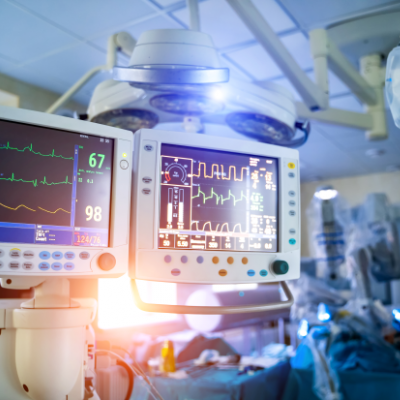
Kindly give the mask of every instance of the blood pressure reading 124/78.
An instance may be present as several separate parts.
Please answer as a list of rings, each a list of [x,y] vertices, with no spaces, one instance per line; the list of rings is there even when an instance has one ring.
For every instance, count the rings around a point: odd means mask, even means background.
[[[159,248],[202,250],[272,252],[277,252],[278,224],[278,160],[274,158],[164,144],[161,148],[160,205]]]

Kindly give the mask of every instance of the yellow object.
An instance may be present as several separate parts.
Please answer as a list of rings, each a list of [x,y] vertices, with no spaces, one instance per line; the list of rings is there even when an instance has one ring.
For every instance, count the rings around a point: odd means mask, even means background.
[[[125,158],[127,157],[127,154],[125,153],[124,152],[122,156]]]
[[[287,166],[291,169],[294,169],[295,168],[295,164],[291,162],[287,164],[289,165]]]
[[[172,341],[169,340],[165,340],[164,345],[161,351],[161,355],[162,361],[160,365],[160,371],[163,372],[175,372],[176,370],[175,364],[174,349]]]

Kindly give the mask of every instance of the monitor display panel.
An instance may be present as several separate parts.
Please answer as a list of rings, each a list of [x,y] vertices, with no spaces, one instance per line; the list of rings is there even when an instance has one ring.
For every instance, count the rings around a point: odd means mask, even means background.
[[[0,242],[56,245],[109,247],[109,234],[114,140],[90,135],[80,134],[37,126],[0,120]]]
[[[166,144],[161,145],[160,195],[158,249],[180,249],[212,251],[271,252],[278,252],[278,171],[278,159],[274,158]]]

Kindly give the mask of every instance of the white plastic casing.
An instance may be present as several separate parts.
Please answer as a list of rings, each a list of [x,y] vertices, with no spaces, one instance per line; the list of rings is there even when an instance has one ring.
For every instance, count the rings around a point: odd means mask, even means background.
[[[233,283],[274,282],[298,279],[300,274],[300,189],[298,151],[292,149],[255,142],[172,132],[149,130],[140,130],[135,134],[133,198],[133,204],[130,261],[130,276],[135,279],[166,282],[216,284]],[[158,249],[158,236],[160,208],[160,161],[162,144],[170,144],[267,157],[278,158],[278,235],[278,253],[253,252],[196,250]],[[289,265],[289,271],[283,275],[275,275],[271,264],[276,260],[286,261]],[[179,269],[181,273],[177,276],[172,275],[172,269]],[[268,271],[267,277],[262,277],[259,272],[264,269]],[[219,276],[220,269],[226,269],[226,276]],[[217,265],[212,262],[214,255],[220,259]],[[200,265],[197,261],[197,256],[202,256],[204,260]],[[249,269],[256,271],[253,277],[247,274]],[[229,264],[227,258],[233,256],[234,262]],[[245,266],[242,261],[243,256],[249,260]],[[186,264],[181,261],[182,255],[187,257]],[[170,263],[165,261],[166,254],[170,256]]]
[[[133,143],[133,136],[131,132],[98,124],[55,115],[7,107],[0,107],[0,120],[16,122],[76,133],[114,139],[114,155],[112,179],[111,209],[110,216],[110,238],[109,247],[62,246],[39,244],[6,243],[0,242],[0,278],[21,277],[52,277],[85,278],[117,277],[126,274],[129,256],[129,227],[131,184],[132,176],[131,172]],[[43,261],[38,255],[44,250],[50,253],[61,252],[64,256],[67,251],[76,254],[73,260],[74,268],[71,272],[64,269],[57,271],[50,269],[42,272],[38,267],[39,263]],[[116,260],[116,266],[107,272],[99,268],[98,259],[103,253],[112,254]],[[28,261],[34,265],[30,271],[20,267],[26,261],[23,255],[25,251],[32,251],[35,256]],[[22,255],[17,259],[10,259],[10,249],[19,249]],[[21,263],[18,269],[11,269],[9,263],[13,261]],[[120,166],[122,160],[127,160],[128,168],[124,169]],[[80,257],[81,252],[85,252],[90,255],[84,260]]]

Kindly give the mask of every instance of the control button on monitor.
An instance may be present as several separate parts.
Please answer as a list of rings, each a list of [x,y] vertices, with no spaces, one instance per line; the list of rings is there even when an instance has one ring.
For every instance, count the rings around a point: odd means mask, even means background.
[[[64,264],[64,269],[68,271],[70,271],[74,270],[75,266],[72,262],[68,262]]]
[[[50,264],[46,262],[41,262],[39,265],[39,269],[43,271],[46,271],[50,269]]]
[[[53,270],[58,271],[62,269],[62,264],[58,262],[56,262],[52,264],[51,267]]]
[[[69,260],[73,260],[75,257],[75,253],[70,251],[68,253],[67,251],[64,255],[65,259]]]
[[[63,258],[63,254],[61,252],[57,251],[52,253],[52,258],[58,260],[62,259]]]
[[[255,271],[253,270],[248,270],[247,273],[248,276],[253,277],[255,275]]]
[[[51,256],[49,252],[45,251],[42,251],[39,255],[39,256],[42,260],[46,260],[50,259],[50,255]]]
[[[233,264],[234,262],[234,258],[232,257],[228,257],[227,260],[228,264]]]
[[[18,262],[10,262],[9,265],[10,269],[19,269],[20,265],[20,263]]]
[[[198,256],[196,259],[197,263],[201,264],[202,263],[204,262],[204,258],[202,256]]]
[[[242,262],[245,266],[248,262],[248,258],[247,257],[243,257],[242,260]]]
[[[289,240],[289,244],[294,245],[296,244],[296,240],[292,238],[290,239]]]
[[[116,260],[114,256],[112,254],[108,253],[103,253],[98,259],[98,264],[101,270],[102,269],[104,271],[108,271],[114,268],[116,264]]]
[[[25,251],[24,250],[23,257],[26,259],[32,259],[34,256],[35,255],[33,251],[29,250]]]
[[[295,216],[296,214],[297,213],[293,210],[290,210],[289,213],[290,216]]]
[[[279,260],[277,260],[273,262],[272,267],[273,272],[278,275],[282,275],[287,273],[289,269],[289,266],[287,262],[285,261]]]
[[[219,258],[216,256],[215,255],[212,259],[212,261],[214,264],[218,264],[219,262]]]
[[[121,160],[120,163],[120,167],[124,170],[128,169],[129,165],[129,162],[126,160]]]
[[[181,262],[183,263],[187,263],[188,261],[188,257],[184,255],[184,256],[181,257]]]
[[[296,230],[292,228],[292,229],[289,230],[289,233],[292,235],[296,234]]]
[[[164,260],[166,263],[170,263],[172,261],[172,257],[170,255],[166,255],[164,258]]]
[[[289,191],[288,193],[290,197],[294,197],[295,195],[295,191]]]
[[[289,178],[294,178],[295,177],[295,173],[291,172],[288,173]]]
[[[227,275],[227,271],[224,269],[220,269],[222,270],[218,270],[220,271],[218,272],[220,276],[226,276]]]
[[[178,269],[176,268],[171,270],[171,274],[174,276],[176,276],[180,275],[181,271]]]
[[[4,256],[4,250],[0,249],[0,258]]]
[[[295,167],[295,163],[291,162],[289,164],[288,162],[288,166],[290,169],[294,169]]]
[[[153,150],[153,146],[149,144],[148,144],[144,146],[144,150],[148,152],[154,151]]]
[[[80,259],[84,260],[88,260],[90,257],[90,253],[86,252],[81,252],[79,255]]]
[[[145,195],[149,195],[151,193],[151,189],[147,188],[143,188],[145,189],[142,189],[142,193]]]
[[[146,184],[150,184],[151,183],[153,179],[150,177],[147,176],[142,178],[142,182]]]
[[[260,271],[260,275],[263,277],[264,277],[268,275],[268,272],[264,269]]]
[[[290,200],[292,201],[289,201],[289,205],[293,207],[293,206],[297,205],[296,204],[294,200]]]
[[[18,249],[12,249],[9,254],[11,258],[20,258],[21,256],[21,251]]]
[[[33,268],[33,263],[31,262],[25,262],[22,264],[22,268],[25,270],[32,270]]]
[[[4,264],[2,263],[4,262],[0,261],[0,268],[2,268]]]

